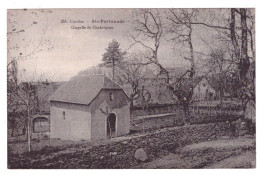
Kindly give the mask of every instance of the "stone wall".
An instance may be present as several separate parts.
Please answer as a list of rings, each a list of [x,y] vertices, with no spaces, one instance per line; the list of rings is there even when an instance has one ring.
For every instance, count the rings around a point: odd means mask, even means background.
[[[9,167],[12,168],[132,168],[143,163],[134,158],[135,149],[142,148],[146,151],[148,158],[147,162],[166,155],[175,152],[176,148],[185,146],[185,145],[209,140],[213,140],[223,136],[231,136],[232,133],[230,128],[230,124],[225,122],[221,122],[213,124],[208,124],[185,126],[173,128],[163,129],[149,134],[127,137],[115,140],[111,140],[100,145],[97,145],[83,151],[78,151],[66,154],[58,154],[54,157],[45,159],[41,159],[41,154],[26,155],[19,158],[13,158],[18,160],[16,161],[9,157]],[[31,159],[38,159],[32,161]]]
[[[150,134],[145,135],[126,140],[113,143],[106,145],[95,147],[83,153],[86,162],[83,164],[79,164],[75,163],[74,165],[68,164],[70,168],[75,166],[79,168],[130,168],[137,165],[141,164],[142,162],[137,161],[134,157],[135,150],[139,148],[143,148],[146,152],[148,156],[148,161],[166,155],[170,153],[174,153],[177,147],[181,147],[188,144],[200,142],[209,140],[213,140],[219,137],[224,136],[231,136],[230,125],[226,123],[217,123],[215,124],[202,125],[194,126],[186,126],[173,129],[168,129]]]
[[[144,110],[142,106],[134,106],[131,110],[131,117],[141,116],[146,115],[153,115],[171,113],[183,113],[182,106],[181,108],[180,104],[150,104],[149,106],[144,108]],[[219,114],[221,110],[222,112],[223,113],[228,114],[239,115],[241,112],[242,107],[237,104],[225,104],[224,107],[220,108],[220,106],[216,105],[209,105],[205,104],[203,105],[190,105],[190,112],[193,113],[199,114],[214,115]]]

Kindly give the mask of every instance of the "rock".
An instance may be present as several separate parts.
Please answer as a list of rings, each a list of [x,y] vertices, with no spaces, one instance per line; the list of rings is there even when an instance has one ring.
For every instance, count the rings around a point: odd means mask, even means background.
[[[104,157],[105,156],[101,156],[100,159],[102,160]]]
[[[121,142],[124,144],[125,144],[129,143],[126,141]]]
[[[229,136],[224,136],[221,138],[228,140],[229,138]]]
[[[117,152],[110,152],[110,155],[117,155]]]
[[[146,153],[143,148],[140,148],[136,150],[134,155],[135,159],[139,160],[144,161],[148,159],[148,157]]]
[[[247,123],[245,122],[241,122],[241,127],[242,129],[246,129],[247,125],[246,127]]]

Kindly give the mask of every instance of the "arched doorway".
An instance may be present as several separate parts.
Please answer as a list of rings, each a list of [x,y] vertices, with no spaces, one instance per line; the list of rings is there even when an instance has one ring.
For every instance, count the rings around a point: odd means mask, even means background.
[[[34,119],[33,120],[33,132],[36,133],[41,133],[48,132],[49,130],[49,120],[47,118],[43,117],[38,117]]]
[[[113,113],[112,113],[108,115],[107,120],[107,138],[112,138],[116,136],[116,115]]]

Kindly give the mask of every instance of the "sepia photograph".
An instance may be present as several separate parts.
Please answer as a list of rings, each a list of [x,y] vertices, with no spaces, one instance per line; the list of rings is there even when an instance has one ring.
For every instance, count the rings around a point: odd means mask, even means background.
[[[256,169],[256,86],[255,8],[80,8],[63,9],[59,8],[26,8],[22,9],[7,9],[7,141],[7,169],[233,169],[237,168],[248,169]]]

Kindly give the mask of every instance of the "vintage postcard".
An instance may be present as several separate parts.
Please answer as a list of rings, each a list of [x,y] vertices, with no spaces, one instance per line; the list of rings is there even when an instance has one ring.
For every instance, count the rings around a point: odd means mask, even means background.
[[[197,9],[193,8],[149,9],[7,9],[7,69],[8,169],[15,169],[185,169],[206,168],[210,169],[229,168],[256,168],[255,94],[255,9],[247,8]]]

